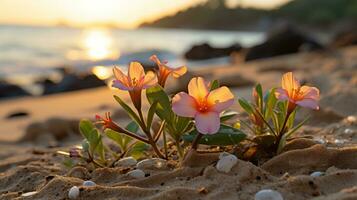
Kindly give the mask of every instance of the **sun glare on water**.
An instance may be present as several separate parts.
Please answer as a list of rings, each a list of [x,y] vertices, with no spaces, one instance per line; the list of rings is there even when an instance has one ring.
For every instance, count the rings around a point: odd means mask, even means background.
[[[86,52],[87,57],[92,60],[111,59],[118,58],[119,56],[119,52],[114,49],[113,44],[113,40],[111,36],[110,31],[105,29],[89,29],[84,32],[83,40],[82,42]]]

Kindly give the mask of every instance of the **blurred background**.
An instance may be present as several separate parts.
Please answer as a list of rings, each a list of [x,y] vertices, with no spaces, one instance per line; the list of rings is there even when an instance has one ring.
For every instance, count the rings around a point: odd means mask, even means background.
[[[243,62],[273,56],[345,45],[356,42],[356,35],[352,36],[348,35],[356,28],[357,14],[357,0],[186,0],[60,0],[1,0],[0,5],[0,99],[24,96],[38,96],[102,86],[107,84],[106,80],[111,77],[111,68],[115,65],[126,69],[127,63],[134,60],[142,62],[146,69],[150,69],[154,66],[148,59],[150,55],[157,54],[161,59],[169,61],[172,66],[176,66],[186,64],[189,68],[210,67],[232,62],[232,54],[240,54]]]

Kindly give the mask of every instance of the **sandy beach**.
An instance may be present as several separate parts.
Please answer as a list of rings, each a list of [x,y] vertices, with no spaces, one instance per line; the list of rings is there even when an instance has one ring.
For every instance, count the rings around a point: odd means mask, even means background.
[[[63,157],[55,151],[68,149],[72,145],[80,143],[81,138],[78,132],[78,120],[82,118],[94,119],[94,114],[111,110],[114,118],[121,122],[127,122],[129,119],[112,98],[113,93],[128,99],[126,93],[104,87],[41,97],[28,97],[0,102],[0,153],[0,199],[68,199],[68,191],[73,186],[79,186],[80,192],[79,199],[181,199],[233,199],[248,200],[253,199],[255,193],[262,189],[271,189],[279,191],[286,200],[301,200],[305,199],[324,200],[348,200],[357,199],[357,74],[357,46],[351,46],[343,49],[301,53],[243,63],[236,57],[232,58],[234,64],[207,69],[191,70],[184,78],[170,82],[169,92],[183,89],[191,76],[199,75],[211,80],[218,79],[222,84],[231,87],[236,97],[250,98],[252,86],[259,82],[266,88],[279,86],[281,75],[285,72],[292,71],[308,85],[315,85],[321,89],[320,111],[303,110],[297,120],[302,120],[302,116],[311,115],[311,119],[295,136],[305,136],[305,139],[296,139],[287,144],[283,153],[257,166],[247,161],[239,160],[229,173],[223,173],[216,170],[215,165],[218,159],[218,154],[198,155],[205,161],[194,167],[181,167],[174,161],[165,162],[161,167],[147,166],[141,169],[146,173],[146,178],[134,179],[126,174],[134,167],[124,167],[89,169],[80,166],[70,169],[63,166]],[[27,116],[7,118],[9,114],[20,111],[28,113]],[[97,184],[92,187],[81,187],[84,180],[91,180]],[[323,176],[310,176],[311,172],[324,172]],[[241,112],[236,102],[232,109]]]

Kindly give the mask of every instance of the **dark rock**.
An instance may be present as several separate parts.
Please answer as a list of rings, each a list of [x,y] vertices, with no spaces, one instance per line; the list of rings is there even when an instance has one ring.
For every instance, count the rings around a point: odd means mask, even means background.
[[[330,46],[335,47],[341,47],[353,45],[357,45],[357,29],[356,24],[349,24],[342,27],[340,28],[334,36],[331,42]]]
[[[98,77],[93,74],[82,75],[78,75],[73,73],[67,73],[69,74],[64,74],[64,76],[62,80],[57,84],[49,80],[44,80],[42,83],[44,90],[43,95],[64,92],[79,90],[93,88],[97,87],[104,86],[106,85],[104,81],[100,80]]]
[[[5,117],[8,119],[17,118],[21,117],[25,117],[29,115],[29,113],[25,111],[19,110],[20,111],[15,111],[10,113]]]
[[[4,82],[5,81],[0,81],[0,99],[3,98],[19,97],[22,96],[29,96],[30,94],[20,87],[19,86]]]
[[[293,26],[284,24],[280,26],[269,33],[266,41],[261,44],[254,46],[250,49],[248,51],[245,58],[245,61],[271,57],[276,56],[294,53],[301,51],[306,51],[319,50],[324,48],[320,43],[308,36],[304,34],[298,30]]]
[[[206,43],[202,43],[204,44],[195,45],[185,53],[185,58],[192,60],[199,60],[215,58],[220,57],[229,56],[231,53],[240,51],[242,48],[240,44],[234,44],[231,46],[224,48],[219,48],[213,47],[210,45]]]
[[[79,122],[78,120],[67,119],[57,118],[51,118],[43,122],[35,122],[29,125],[26,129],[24,136],[20,140],[20,142],[32,142],[36,143],[38,142],[42,144],[47,144],[54,141],[58,141],[69,140],[74,137],[79,137],[80,134],[78,126]]]

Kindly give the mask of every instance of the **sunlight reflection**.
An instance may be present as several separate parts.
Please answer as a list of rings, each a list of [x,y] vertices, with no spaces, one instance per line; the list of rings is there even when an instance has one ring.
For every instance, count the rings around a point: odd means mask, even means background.
[[[107,67],[103,66],[96,66],[92,68],[92,73],[96,75],[99,79],[103,80],[107,79],[111,77],[113,73],[112,72],[112,68]]]
[[[84,32],[83,43],[86,53],[87,56],[92,60],[111,59],[119,57],[119,52],[114,50],[113,47],[113,41],[109,31],[105,29],[89,29]]]

